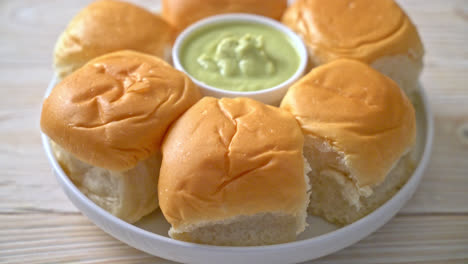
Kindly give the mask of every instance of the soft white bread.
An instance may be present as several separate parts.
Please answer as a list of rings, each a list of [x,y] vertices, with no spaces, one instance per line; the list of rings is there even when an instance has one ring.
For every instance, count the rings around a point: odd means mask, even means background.
[[[411,169],[410,160],[402,160],[398,166],[396,165],[402,156],[409,152],[413,145],[416,133],[415,114],[413,106],[395,82],[361,62],[345,59],[338,59],[322,66],[317,67],[291,87],[280,106],[294,115],[300,124],[305,135],[305,145],[304,154],[312,169],[310,174],[312,189],[311,194],[310,211],[338,224],[348,224],[367,214],[388,199],[405,181],[408,173],[401,173]],[[396,167],[398,171],[388,176],[390,171]]]
[[[158,207],[157,184],[161,159],[159,151],[148,158],[139,162],[136,166],[126,171],[113,171],[91,165],[81,161],[51,140],[52,149],[61,167],[72,181],[82,193],[99,206],[119,218],[130,223],[136,222],[142,217],[150,213]]]
[[[424,52],[422,43],[416,28],[401,8],[392,0],[352,0],[348,1],[340,0],[323,1],[319,0],[297,0],[287,10],[282,18],[282,22],[301,35],[307,45],[312,66],[317,66],[339,58],[348,58],[363,61],[396,81],[409,95],[418,90],[417,82],[423,66],[422,60]]]
[[[174,26],[179,32],[191,24],[203,18],[215,15],[229,13],[248,13],[260,15],[272,18],[278,20],[280,19],[287,6],[287,0],[163,0],[162,5],[162,16]]]
[[[175,120],[201,97],[199,90],[186,75],[176,70],[159,58],[132,51],[120,51],[96,58],[67,77],[56,86],[44,102],[41,117],[41,127],[54,143],[54,152],[63,169],[80,190],[98,205],[125,221],[134,222],[158,207],[157,186],[160,158],[160,143],[168,128]]]
[[[170,54],[170,50],[171,44],[174,38],[174,32],[171,26],[160,17],[144,9],[129,3],[112,0],[100,0],[92,3],[77,14],[71,21],[56,43],[54,54],[54,63],[55,69],[59,77],[64,77],[77,69],[93,58],[115,51],[127,49],[139,51],[167,59]]]
[[[300,128],[294,118],[288,113],[278,108],[266,105],[248,98],[220,99],[205,97],[196,104],[174,123],[163,142],[162,151],[163,156],[158,187],[160,207],[165,217],[172,226],[169,233],[172,238],[199,243],[219,245],[248,246],[280,243],[294,240],[297,234],[305,230],[309,187],[305,171],[302,151],[303,147],[303,136]]]

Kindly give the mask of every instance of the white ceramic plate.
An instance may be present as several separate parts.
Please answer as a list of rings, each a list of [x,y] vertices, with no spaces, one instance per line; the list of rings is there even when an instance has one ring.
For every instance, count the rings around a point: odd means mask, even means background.
[[[295,263],[318,258],[337,251],[355,243],[369,235],[383,225],[393,217],[413,195],[422,177],[424,170],[428,163],[431,150],[433,133],[433,121],[425,93],[421,92],[416,101],[417,131],[418,131],[416,146],[413,153],[418,165],[413,174],[405,185],[392,198],[379,208],[367,216],[352,224],[341,228],[331,225],[317,217],[308,217],[309,226],[304,233],[299,236],[297,241],[278,245],[250,247],[228,247],[212,246],[183,242],[169,238],[167,234],[169,226],[159,209],[134,225],[125,222],[113,216],[96,205],[78,190],[61,168],[52,153],[48,137],[42,133],[42,141],[47,156],[54,170],[58,181],[73,204],[94,223],[103,230],[117,239],[133,247],[159,257],[185,263],[237,263],[266,263],[270,264],[279,263]],[[57,81],[54,77],[46,93],[48,95]]]

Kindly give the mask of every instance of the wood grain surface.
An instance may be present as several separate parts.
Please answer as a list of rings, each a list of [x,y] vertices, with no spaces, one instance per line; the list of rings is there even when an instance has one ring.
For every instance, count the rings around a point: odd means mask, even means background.
[[[0,263],[171,263],[132,248],[114,239],[96,227],[70,203],[56,182],[41,146],[39,131],[39,115],[44,92],[53,72],[51,67],[53,47],[58,36],[75,13],[91,1],[70,0],[66,1],[50,0],[0,0],[0,81],[2,88],[0,99]],[[418,27],[426,49],[425,66],[421,81],[428,94],[435,118],[435,131],[434,146],[430,164],[415,196],[395,218],[378,231],[362,241],[344,250],[308,263],[468,263],[468,0],[401,0],[399,2]],[[135,1],[155,11],[159,9],[158,1]]]

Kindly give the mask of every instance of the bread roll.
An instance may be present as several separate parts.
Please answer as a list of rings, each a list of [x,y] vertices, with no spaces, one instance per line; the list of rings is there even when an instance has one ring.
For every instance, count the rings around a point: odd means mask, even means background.
[[[166,22],[158,16],[146,10],[129,3],[112,0],[100,0],[92,3],[77,14],[72,20],[57,41],[54,53],[54,63],[56,72],[58,76],[63,78],[83,65],[88,61],[94,58],[104,54],[120,50],[128,49],[146,53],[166,59],[170,58],[170,52],[171,44],[175,36],[172,27]]]
[[[338,59],[322,66],[317,67],[291,87],[280,106],[294,115],[300,124],[305,135],[305,145],[304,152],[312,170],[310,174],[312,187],[310,207],[309,211],[337,224],[348,224],[367,214],[384,202],[404,183],[411,167],[411,161],[406,158],[397,165],[401,157],[411,150],[416,136],[415,112],[413,106],[395,82],[361,62],[345,59]],[[391,170],[398,166],[397,171],[388,176]]]
[[[349,1],[337,0],[322,1],[318,0],[297,0],[287,10],[282,18],[282,22],[301,35],[308,47],[310,59],[313,66],[318,66],[339,58],[348,58],[362,61],[369,64],[395,81],[410,95],[418,89],[418,79],[423,65],[422,61],[424,52],[417,30],[403,10],[392,0],[353,0]]]
[[[100,206],[126,221],[134,222],[157,207],[156,197],[160,144],[169,126],[192,105],[201,98],[199,90],[185,74],[176,70],[159,58],[132,51],[120,51],[96,58],[61,81],[44,101],[41,116],[41,128],[60,148],[55,147],[55,154],[64,169],[80,190]]]
[[[248,13],[260,15],[272,18],[278,20],[280,19],[287,6],[287,0],[163,0],[162,5],[162,16],[174,26],[179,32],[191,24],[199,20],[210,16],[228,13]]]
[[[163,156],[158,187],[161,211],[172,226],[169,233],[172,238],[199,243],[219,245],[248,246],[280,243],[294,240],[297,234],[303,231],[306,225],[306,210],[308,203],[308,182],[306,177],[302,152],[303,144],[303,136],[297,123],[289,113],[247,98],[219,99],[205,97],[186,112],[172,127],[165,138],[162,149]]]

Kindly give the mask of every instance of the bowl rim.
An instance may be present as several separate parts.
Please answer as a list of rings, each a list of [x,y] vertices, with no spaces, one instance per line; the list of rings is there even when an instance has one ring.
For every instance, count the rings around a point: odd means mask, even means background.
[[[305,71],[308,63],[308,54],[307,49],[301,37],[299,36],[285,25],[273,19],[264,16],[242,13],[231,13],[227,14],[215,15],[200,20],[192,24],[186,28],[177,36],[172,49],[172,60],[175,68],[187,74],[196,85],[211,92],[224,94],[231,97],[234,96],[244,96],[244,97],[268,94],[284,87],[288,87],[291,85],[301,77]],[[179,57],[180,49],[186,38],[190,37],[194,32],[204,27],[220,23],[233,22],[231,21],[251,22],[266,25],[285,34],[290,40],[300,59],[299,65],[294,74],[284,81],[272,87],[253,91],[239,91],[227,90],[204,83],[193,76],[183,67]]]
[[[421,143],[423,150],[421,157],[417,166],[413,173],[399,191],[378,208],[366,216],[353,223],[324,234],[310,238],[281,244],[243,247],[207,245],[181,241],[150,232],[132,224],[126,222],[114,216],[98,206],[90,200],[75,186],[62,169],[52,152],[49,138],[41,131],[41,137],[43,146],[47,157],[56,175],[59,182],[67,195],[71,195],[66,191],[69,191],[95,213],[101,216],[107,221],[112,222],[138,235],[148,239],[155,240],[183,249],[192,249],[208,251],[217,251],[217,253],[254,254],[268,250],[280,251],[295,248],[308,248],[308,246],[317,242],[324,243],[346,235],[350,235],[356,229],[361,231],[364,235],[358,240],[344,242],[336,248],[325,251],[319,257],[335,252],[348,246],[364,238],[388,222],[403,206],[413,194],[423,175],[423,173],[429,163],[432,148],[434,131],[433,115],[429,103],[427,95],[422,88],[419,90],[420,97],[424,106],[420,108],[424,113],[426,127],[425,132],[425,140]],[[50,92],[57,81],[57,77],[54,76],[45,94],[45,98]],[[379,216],[385,219],[376,224],[372,224],[371,220]],[[403,200],[400,207],[394,210],[394,203]],[[70,200],[79,208],[79,207],[71,198]],[[96,224],[92,218],[89,219]],[[391,211],[390,216],[387,211]],[[372,227],[365,227],[368,225]]]

